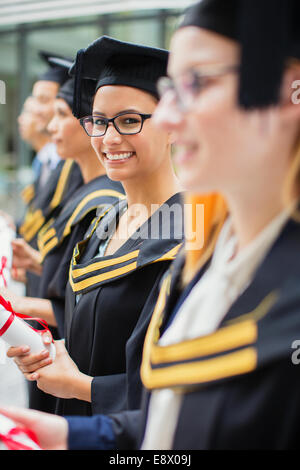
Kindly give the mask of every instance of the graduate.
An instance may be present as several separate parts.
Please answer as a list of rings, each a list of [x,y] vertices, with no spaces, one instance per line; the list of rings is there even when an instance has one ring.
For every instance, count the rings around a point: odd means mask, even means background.
[[[102,212],[90,228],[84,240],[77,244],[73,254],[66,294],[65,327],[66,351],[61,343],[57,343],[57,356],[53,364],[40,368],[34,373],[36,367],[31,356],[16,359],[28,380],[37,380],[38,388],[59,397],[57,410],[59,414],[81,414],[104,413],[138,408],[140,404],[141,386],[139,371],[144,337],[157,296],[160,281],[182,244],[183,238],[183,214],[179,184],[175,175],[171,158],[171,134],[157,129],[150,119],[157,104],[156,80],[165,73],[168,55],[167,51],[118,41],[104,35],[78,54],[74,70],[80,93],[84,90],[86,78],[97,78],[96,92],[93,101],[93,115],[85,116],[79,92],[74,109],[83,126],[92,139],[93,146],[112,181],[121,181],[126,193],[126,200],[122,201],[111,210]],[[38,365],[41,357],[35,356]]]
[[[222,228],[212,258],[207,262],[199,261],[198,271],[185,289],[181,258],[171,274],[165,277],[146,338],[141,373],[146,390],[142,434],[137,431],[140,421],[134,413],[125,413],[107,417],[100,415],[87,419],[71,417],[66,420],[45,415],[33,415],[21,410],[3,411],[36,429],[47,448],[84,448],[201,449],[298,449],[300,408],[297,340],[300,332],[299,257],[299,138],[300,108],[295,96],[295,84],[299,83],[300,71],[299,3],[293,0],[273,2],[204,0],[190,9],[172,40],[170,61],[168,67],[169,81],[164,83],[163,95],[157,114],[157,124],[173,132],[183,148],[177,158],[182,181],[193,191],[221,191],[228,201],[229,216]]]

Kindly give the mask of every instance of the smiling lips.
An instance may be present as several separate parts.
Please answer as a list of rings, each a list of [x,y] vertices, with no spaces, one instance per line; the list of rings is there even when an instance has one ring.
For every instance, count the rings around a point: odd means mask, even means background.
[[[106,159],[110,160],[108,161],[113,161],[126,160],[132,157],[135,153],[135,152],[110,153],[107,153],[103,152]]]

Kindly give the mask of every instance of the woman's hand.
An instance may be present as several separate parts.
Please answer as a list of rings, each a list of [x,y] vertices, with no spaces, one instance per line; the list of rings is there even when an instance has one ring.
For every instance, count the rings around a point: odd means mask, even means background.
[[[5,300],[10,302],[14,311],[17,312],[19,312],[21,308],[23,296],[21,296],[11,291],[5,287],[0,287],[0,294]]]
[[[81,373],[76,365],[70,357],[64,345],[64,340],[55,341],[56,351],[56,357],[53,363],[45,367],[43,367],[28,376],[28,380],[36,380],[38,388],[47,393],[64,399],[75,398],[87,401],[91,401],[91,385],[92,378]]]
[[[0,413],[11,419],[17,424],[31,429],[36,435],[42,449],[47,450],[67,450],[68,428],[68,422],[63,418],[56,415],[44,413],[38,411],[30,410],[14,407],[0,407]]]
[[[14,268],[21,268],[32,272],[39,275],[42,273],[41,256],[38,250],[33,249],[24,239],[20,238],[12,241],[13,257],[12,264]]]
[[[25,284],[27,281],[26,274],[26,270],[25,270],[21,268],[13,268],[10,270],[11,276],[11,278],[17,282],[20,282]]]
[[[52,363],[52,359],[50,357],[49,351],[46,349],[38,353],[34,354],[30,354],[30,349],[28,345],[24,345],[17,347],[10,347],[7,351],[7,356],[14,359],[14,361],[20,370],[24,375],[26,379],[31,380],[31,374],[39,369]],[[52,339],[48,333],[44,333],[42,336],[44,344],[47,345],[51,344]]]
[[[47,349],[37,354],[30,354],[29,346],[10,347],[7,352],[8,357],[13,358],[18,367],[28,381],[37,381],[38,388],[45,392],[60,398],[75,398],[90,402],[91,400],[91,383],[93,378],[80,372],[78,368],[69,355],[64,345],[64,340],[55,341],[56,351],[56,357],[54,363],[52,360]],[[46,332],[43,336],[44,344],[49,344],[51,340]]]
[[[29,346],[21,346],[19,347],[12,347],[8,349],[7,354],[8,358],[14,358],[14,361],[27,380],[34,380],[31,378],[31,374],[43,367],[47,366],[52,363],[52,359],[49,356],[49,351],[45,349],[41,353],[37,354],[29,354]]]

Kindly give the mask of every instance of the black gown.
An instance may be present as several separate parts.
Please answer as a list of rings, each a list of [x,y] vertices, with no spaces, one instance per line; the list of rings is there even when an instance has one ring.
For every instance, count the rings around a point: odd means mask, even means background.
[[[82,240],[93,220],[104,208],[112,206],[120,199],[125,199],[124,190],[121,183],[110,180],[106,175],[101,175],[88,183],[80,187],[74,194],[57,217],[49,221],[40,232],[38,238],[38,247],[43,259],[43,269],[40,282],[39,291],[39,297],[50,300],[56,319],[58,327],[58,331],[56,335],[56,339],[64,337],[64,328],[65,294],[66,287],[68,280],[69,268],[74,248],[78,242]]]
[[[183,263],[181,256],[177,259],[162,284],[159,299],[146,337],[141,371],[144,387],[142,429],[146,426],[148,407],[151,391],[160,388],[177,388],[184,393],[172,446],[174,450],[197,449],[299,449],[300,417],[300,375],[299,371],[300,345],[300,224],[290,220],[257,270],[251,283],[232,306],[217,330],[210,335],[177,344],[173,346],[162,347],[158,345],[159,337],[172,321],[179,305],[186,296],[178,286]],[[111,415],[118,449],[139,447],[144,431],[139,434],[140,421],[135,413],[123,414]],[[205,266],[197,275],[198,280],[205,270]]]
[[[105,174],[85,184],[80,185],[77,189],[71,193],[69,199],[56,217],[52,217],[39,231],[37,243],[43,258],[43,269],[37,289],[37,297],[50,300],[57,320],[58,328],[49,327],[54,339],[59,339],[63,336],[64,324],[64,314],[65,292],[70,262],[74,246],[82,239],[92,220],[96,215],[98,208],[115,203],[119,198],[123,197],[124,190],[120,183],[111,181]],[[37,410],[54,413],[55,409],[56,399],[52,396],[43,392],[37,388],[36,382],[29,382],[29,407]]]
[[[80,371],[93,377],[91,392],[92,398],[91,403],[73,399],[68,400],[58,399],[57,413],[64,415],[89,415],[97,413],[107,413],[138,408],[140,404],[141,386],[139,373],[144,337],[157,297],[159,283],[175,256],[183,240],[183,209],[180,194],[176,194],[163,205],[112,255],[97,258],[100,241],[110,230],[111,225],[115,223],[124,202],[120,203],[115,214],[107,213],[98,219],[85,240],[76,246],[72,260],[66,298],[66,320],[65,330],[66,346],[71,357],[77,365]],[[164,211],[176,206],[180,214],[172,218],[167,236],[164,236],[162,215]]]
[[[70,159],[59,162],[57,166],[51,173],[46,185],[42,191],[37,192],[35,187],[38,183],[26,188],[23,193],[23,198],[27,200],[28,204],[23,219],[18,225],[18,233],[33,249],[38,249],[37,243],[37,239],[39,231],[50,219],[58,215],[66,203],[73,195],[77,189],[83,185],[83,181],[80,169],[76,162]],[[26,296],[31,297],[38,297],[39,293],[39,288],[40,276],[30,272],[26,272],[27,279],[26,286]]]
[[[32,248],[38,249],[37,242],[38,234],[41,228],[52,218],[57,216],[67,202],[73,195],[75,191],[83,185],[83,181],[80,169],[77,163],[72,159],[60,160],[55,169],[51,171],[50,175],[43,190],[39,189],[39,179],[24,189],[22,195],[26,208],[24,215],[17,225],[17,232],[19,236],[23,237]],[[29,408],[45,411],[53,411],[53,398],[38,389],[35,382],[28,382],[28,390]],[[40,282],[41,277],[32,272],[26,271],[26,297],[39,297]],[[52,332],[55,338],[57,333],[53,328]]]

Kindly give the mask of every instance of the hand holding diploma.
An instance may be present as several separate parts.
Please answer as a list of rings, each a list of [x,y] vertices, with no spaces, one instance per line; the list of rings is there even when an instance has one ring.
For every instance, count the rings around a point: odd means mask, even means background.
[[[10,346],[19,347],[25,344],[30,348],[31,352],[36,354],[41,352],[44,348],[44,344],[41,336],[43,332],[47,331],[47,336],[53,338],[46,323],[42,320],[17,313],[15,311],[10,302],[6,300],[0,295],[0,338],[7,342]],[[24,321],[22,318],[26,318],[28,320],[36,320],[45,328],[42,330],[36,330]],[[47,347],[49,353],[53,360],[55,359],[55,348],[52,341]]]
[[[38,440],[34,432],[30,429],[25,426],[19,425],[16,422],[0,413],[0,450],[42,450],[39,445]]]
[[[93,378],[82,373],[81,373],[76,365],[70,357],[64,345],[64,340],[55,341],[56,351],[56,355],[55,362],[53,362],[49,365],[41,368],[32,374],[27,375],[29,380],[36,380],[38,388],[47,393],[60,398],[70,399],[74,398],[90,402],[91,400],[91,383]]]
[[[26,272],[27,271],[21,268],[12,268],[11,271],[11,277],[14,281],[18,282],[23,283],[25,284],[27,281]]]
[[[25,344],[17,347],[10,347],[6,353],[9,358],[14,358],[14,361],[27,380],[33,380],[30,375],[42,367],[49,365],[53,362],[48,349],[47,348],[52,343],[52,338],[47,333],[42,334],[42,338],[45,348],[43,348],[37,353],[32,353],[29,346]]]
[[[55,361],[52,360],[47,349],[35,354],[32,354],[29,347],[25,345],[18,347],[12,347],[8,349],[7,356],[13,359],[26,379],[30,381],[36,381],[38,388],[47,393],[60,398],[75,398],[87,401],[91,401],[91,385],[92,377],[82,374],[70,357],[64,345],[64,340],[54,341],[56,351]],[[49,337],[45,334],[42,336],[45,346],[49,345]]]
[[[34,432],[42,449],[45,450],[67,450],[68,426],[67,421],[62,417],[33,410],[29,410],[15,407],[0,407],[0,413],[13,421],[18,425],[29,429]]]
[[[20,268],[34,273],[40,275],[42,271],[41,258],[39,251],[33,249],[23,238],[14,239],[11,243],[13,252],[13,257],[12,264],[14,268]]]

